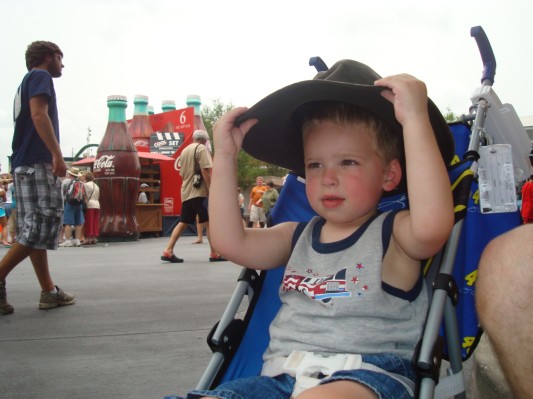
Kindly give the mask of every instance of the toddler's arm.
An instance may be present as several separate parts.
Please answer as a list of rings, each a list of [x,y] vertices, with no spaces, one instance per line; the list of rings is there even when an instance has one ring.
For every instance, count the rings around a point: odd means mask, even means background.
[[[247,120],[238,127],[234,126],[236,118],[245,112],[247,108],[236,108],[224,115],[213,127],[215,150],[209,200],[209,215],[210,239],[215,249],[222,255],[232,261],[243,266],[258,269],[267,269],[286,264],[290,253],[292,237],[296,223],[285,223],[266,229],[247,229],[243,227],[241,215],[237,199],[237,157],[246,133],[258,120]]]
[[[428,103],[426,87],[424,83],[409,75],[398,75],[375,81],[376,85],[386,87],[390,90],[383,91],[382,95],[393,104],[396,117],[403,128],[406,164],[406,173],[409,197],[410,211],[399,214],[395,220],[394,237],[404,252],[413,259],[426,259],[438,252],[449,236],[454,220],[453,200],[450,183],[446,168],[438,147],[428,114]]]

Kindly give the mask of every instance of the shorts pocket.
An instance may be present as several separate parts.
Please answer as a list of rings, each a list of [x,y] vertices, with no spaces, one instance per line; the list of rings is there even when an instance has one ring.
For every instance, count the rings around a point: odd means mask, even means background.
[[[28,242],[32,243],[39,247],[55,248],[57,245],[57,238],[59,234],[62,218],[62,212],[58,212],[57,210],[49,210],[45,212],[41,210],[36,210],[33,215],[33,222],[28,233]]]

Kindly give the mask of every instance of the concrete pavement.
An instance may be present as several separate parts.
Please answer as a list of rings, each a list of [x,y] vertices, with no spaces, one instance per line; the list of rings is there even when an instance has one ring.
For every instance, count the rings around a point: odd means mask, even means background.
[[[181,237],[176,246],[176,254],[186,259],[184,264],[172,264],[158,260],[167,241],[165,237],[142,239],[136,242],[100,244],[88,247],[64,248],[49,252],[52,277],[57,285],[78,297],[76,305],[49,310],[38,310],[40,289],[29,260],[24,261],[7,278],[8,301],[15,307],[14,315],[0,316],[0,397],[4,399],[19,398],[59,399],[68,398],[159,399],[172,394],[182,395],[194,388],[209,360],[211,353],[205,341],[209,330],[218,320],[233,291],[241,268],[229,262],[209,263],[209,244],[191,245],[196,237]],[[0,258],[8,249],[0,248]]]

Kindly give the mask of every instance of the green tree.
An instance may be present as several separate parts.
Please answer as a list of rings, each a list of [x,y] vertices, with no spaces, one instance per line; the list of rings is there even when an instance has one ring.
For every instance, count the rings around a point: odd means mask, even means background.
[[[221,99],[216,99],[211,101],[211,105],[203,105],[201,111],[203,121],[209,135],[211,142],[213,141],[213,132],[212,134],[213,125],[227,112],[234,108],[234,106],[231,102],[228,104],[224,104]]]
[[[252,157],[244,151],[241,150],[238,156],[238,185],[244,189],[254,185],[257,176],[282,176],[286,175],[288,171],[283,168],[262,162]],[[234,108],[233,103],[225,104],[221,99],[215,99],[208,105],[202,105],[202,116],[204,124],[207,130],[212,143],[213,143],[213,126],[225,113]],[[216,156],[216,147],[213,146],[214,155]]]
[[[445,110],[445,111],[443,114],[444,119],[449,123],[457,121],[461,119],[461,115],[455,114],[451,110],[448,106]]]

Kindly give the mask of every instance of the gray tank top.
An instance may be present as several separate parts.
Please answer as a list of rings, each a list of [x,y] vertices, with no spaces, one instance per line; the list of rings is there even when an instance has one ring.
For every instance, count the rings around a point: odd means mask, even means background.
[[[394,353],[405,359],[411,359],[415,346],[420,338],[428,307],[428,299],[422,275],[414,288],[409,293],[382,283],[382,261],[392,234],[393,213],[384,213],[369,221],[350,236],[340,241],[326,244],[319,242],[320,233],[325,221],[319,217],[313,218],[302,231],[287,265],[279,293],[282,305],[270,327],[271,340],[264,356],[265,360],[280,356],[287,356],[294,350],[302,350],[320,353],[348,353],[367,354]]]

